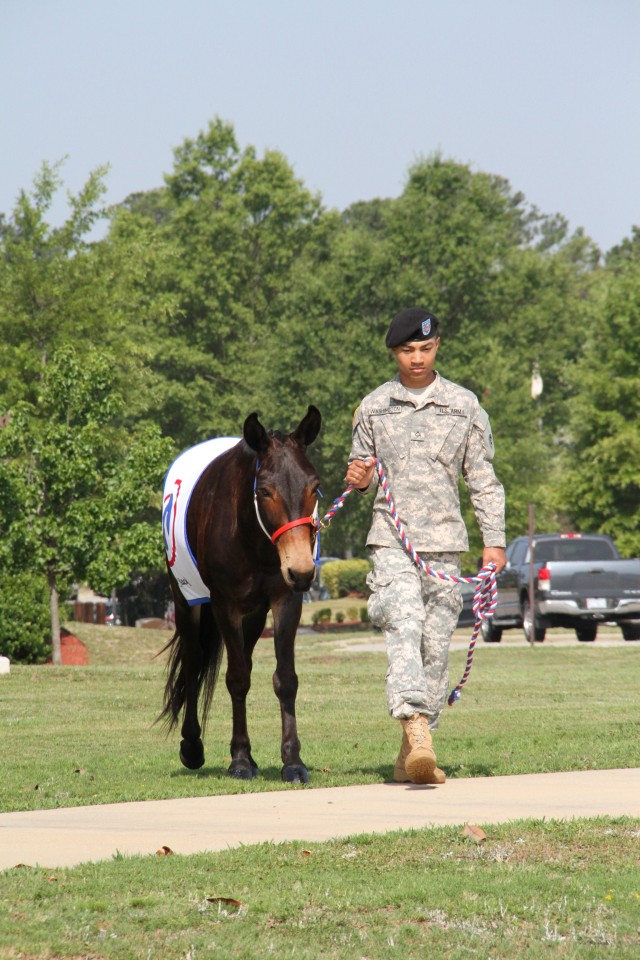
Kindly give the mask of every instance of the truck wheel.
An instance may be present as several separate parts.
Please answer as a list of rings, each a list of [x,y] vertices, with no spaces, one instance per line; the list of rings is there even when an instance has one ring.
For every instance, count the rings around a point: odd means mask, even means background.
[[[620,624],[624,641],[635,641],[640,640],[640,625],[636,622],[625,624]]]
[[[575,627],[575,631],[577,636],[578,641],[585,642],[591,642],[595,641],[597,632],[597,624],[593,623],[585,623]]]
[[[544,642],[546,632],[546,628],[540,624],[538,620],[532,625],[532,615],[530,605],[528,599],[523,600],[522,613],[523,629],[527,642],[531,642],[532,627],[533,625],[533,638],[534,642]]]
[[[503,629],[495,626],[492,619],[490,619],[481,621],[480,632],[483,641],[487,643],[497,643],[501,641]]]

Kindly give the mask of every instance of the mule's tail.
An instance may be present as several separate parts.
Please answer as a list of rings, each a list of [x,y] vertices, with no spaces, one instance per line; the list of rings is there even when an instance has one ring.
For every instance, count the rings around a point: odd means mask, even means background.
[[[198,618],[198,623],[193,623],[183,634],[178,627],[173,636],[157,656],[168,651],[167,678],[164,694],[163,708],[156,722],[164,721],[170,730],[177,726],[187,698],[187,686],[190,674],[195,676],[195,687],[200,705],[201,730],[204,731],[219,671],[224,645],[209,603],[192,609]]]

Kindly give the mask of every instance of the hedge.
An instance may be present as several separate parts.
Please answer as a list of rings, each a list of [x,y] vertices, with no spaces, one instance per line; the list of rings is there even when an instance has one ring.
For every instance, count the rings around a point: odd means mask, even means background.
[[[0,594],[2,598],[0,605],[0,655],[8,657],[10,661],[22,663],[43,663],[51,653],[50,630],[50,613],[48,587],[44,578],[29,573],[11,574],[0,574]]]
[[[361,559],[331,561],[325,564],[322,569],[322,580],[333,599],[341,598],[353,593],[368,595],[369,591],[366,585],[366,578],[372,567],[370,561]]]

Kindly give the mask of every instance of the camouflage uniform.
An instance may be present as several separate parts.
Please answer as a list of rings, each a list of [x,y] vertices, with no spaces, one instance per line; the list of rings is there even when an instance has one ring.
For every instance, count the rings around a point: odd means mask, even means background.
[[[504,492],[492,469],[493,443],[487,415],[471,392],[437,374],[433,389],[419,399],[402,385],[399,376],[377,388],[363,400],[355,414],[350,460],[377,457],[383,464],[400,519],[413,546],[430,567],[459,576],[459,553],[468,549],[468,537],[460,511],[458,480],[463,475],[486,546],[504,547]],[[368,605],[372,622],[383,630],[388,653],[387,692],[388,708],[392,717],[404,720],[417,712],[428,715],[430,727],[435,728],[446,699],[449,642],[462,604],[459,587],[428,576],[415,565],[402,546],[380,486],[373,505],[373,518],[367,541],[374,565],[368,580],[372,592]],[[375,473],[372,488],[378,479]]]

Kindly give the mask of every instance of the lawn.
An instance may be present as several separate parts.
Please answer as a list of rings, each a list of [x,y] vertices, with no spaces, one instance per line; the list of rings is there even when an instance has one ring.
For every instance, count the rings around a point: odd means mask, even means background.
[[[485,844],[478,845],[463,838],[459,829],[449,828],[353,838],[321,844],[267,844],[210,855],[120,858],[67,870],[17,869],[0,873],[0,956],[5,960],[41,958],[98,958],[180,960],[214,956],[242,958],[293,957],[303,960],[380,960],[436,956],[444,960],[472,957],[542,960],[549,957],[630,960],[637,958],[640,897],[637,870],[638,824],[626,819],[611,821],[605,819],[564,824],[526,822],[491,828]]]
[[[0,872],[0,959],[5,960],[226,958],[296,957],[311,960],[376,960],[389,957],[490,958],[561,958],[634,960],[640,954],[639,820],[603,818],[567,823],[529,821],[486,828],[487,841],[474,844],[458,827],[357,837],[323,844],[268,844],[197,856],[131,857],[55,871],[24,867]],[[5,733],[0,810],[19,810],[138,799],[286,789],[279,779],[279,710],[271,688],[272,642],[264,638],[258,645],[249,710],[253,747],[263,775],[249,784],[227,779],[230,708],[221,678],[205,740],[207,763],[200,772],[184,771],[177,758],[178,736],[153,725],[162,697],[163,663],[154,657],[169,632],[83,627],[76,631],[89,646],[91,667],[13,667],[9,677],[0,677],[0,722]],[[460,702],[447,710],[437,740],[438,757],[450,777],[637,766],[640,645],[528,646],[516,643],[480,647]],[[304,633],[298,638],[299,724],[304,757],[311,774],[311,787],[382,782],[390,777],[399,742],[399,727],[385,716],[383,652],[350,650],[363,640]],[[452,653],[451,683],[458,681],[466,658],[463,650]]]
[[[160,710],[164,680],[162,660],[153,657],[171,634],[162,631],[85,627],[77,631],[88,644],[92,667],[14,666],[9,676],[0,677],[0,722],[5,733],[0,811],[288,788],[280,782],[280,724],[278,704],[270,685],[274,662],[271,640],[265,638],[258,643],[248,711],[254,756],[263,775],[251,783],[229,780],[230,706],[222,671],[205,737],[206,764],[199,772],[186,771],[178,761],[179,732],[169,734],[154,722]],[[505,775],[518,773],[633,766],[637,764],[638,725],[637,702],[640,674],[640,647],[634,644],[531,648],[522,644],[480,646],[460,701],[446,711],[436,739],[438,758],[449,777]],[[385,653],[345,650],[341,638],[305,632],[297,641],[297,666],[300,679],[298,714],[302,754],[311,774],[311,787],[380,782],[390,778],[400,739],[400,725],[387,717],[384,693]],[[465,651],[452,652],[451,684],[458,681],[464,667]]]

